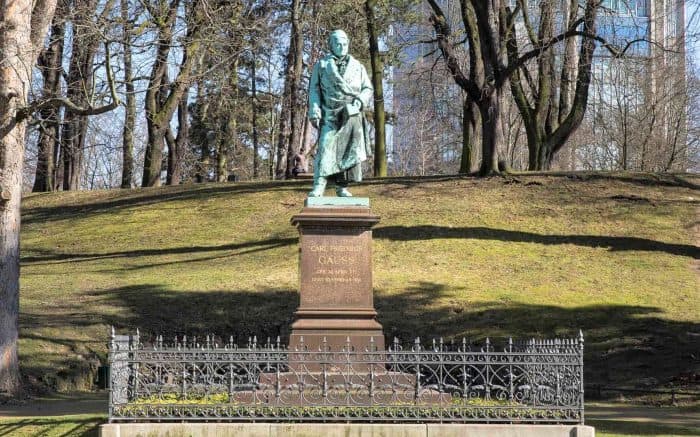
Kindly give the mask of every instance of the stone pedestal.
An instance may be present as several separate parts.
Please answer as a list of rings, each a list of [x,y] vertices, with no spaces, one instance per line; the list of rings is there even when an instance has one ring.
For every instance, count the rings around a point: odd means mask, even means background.
[[[300,255],[299,260],[300,282],[300,302],[295,321],[291,327],[290,350],[302,347],[310,351],[315,351],[324,346],[332,351],[342,351],[348,339],[357,352],[370,347],[376,350],[384,350],[384,339],[381,325],[375,319],[377,314],[373,302],[372,277],[372,226],[379,222],[379,217],[371,213],[368,199],[364,198],[309,198],[303,210],[290,221],[300,232]]]

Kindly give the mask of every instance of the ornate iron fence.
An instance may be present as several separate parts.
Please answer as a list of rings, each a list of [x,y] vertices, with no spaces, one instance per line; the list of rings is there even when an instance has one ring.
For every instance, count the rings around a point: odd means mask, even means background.
[[[192,421],[303,421],[543,423],[584,423],[583,384],[583,335],[576,339],[509,341],[505,347],[495,348],[488,340],[480,347],[471,347],[466,341],[445,343],[441,340],[425,344],[418,339],[407,347],[395,340],[385,351],[370,347],[356,352],[349,341],[341,351],[333,351],[323,343],[316,351],[303,346],[291,351],[278,341],[259,344],[254,337],[243,347],[208,336],[203,339],[181,337],[167,345],[159,335],[152,344],[143,345],[137,335],[112,335],[109,351],[110,371],[109,421],[183,420]]]

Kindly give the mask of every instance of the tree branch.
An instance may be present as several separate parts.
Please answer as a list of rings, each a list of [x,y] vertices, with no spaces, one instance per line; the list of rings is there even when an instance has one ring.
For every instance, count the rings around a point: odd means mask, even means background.
[[[433,12],[430,16],[430,21],[434,28],[439,47],[449,70],[458,86],[467,91],[475,101],[479,98],[480,93],[476,85],[466,77],[461,68],[453,47],[448,40],[450,34],[450,30],[447,24],[446,18],[442,10],[435,0],[427,0]]]
[[[115,109],[121,104],[116,89],[114,77],[111,65],[109,43],[105,43],[105,51],[106,71],[112,102],[106,105],[95,107],[91,105],[85,107],[77,106],[74,102],[67,98],[59,97],[43,100],[19,109],[16,114],[15,118],[17,122],[21,121],[29,117],[35,112],[48,108],[55,108],[64,107],[74,114],[83,116],[92,115],[97,115],[108,112]]]

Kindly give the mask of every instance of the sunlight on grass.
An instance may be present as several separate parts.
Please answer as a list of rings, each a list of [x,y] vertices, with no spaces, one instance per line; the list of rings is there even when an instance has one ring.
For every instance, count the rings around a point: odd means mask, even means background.
[[[106,422],[106,415],[68,415],[66,416],[36,417],[30,417],[6,419],[0,417],[0,435],[18,437],[33,437],[37,436],[48,437],[97,437],[99,434],[99,425]]]

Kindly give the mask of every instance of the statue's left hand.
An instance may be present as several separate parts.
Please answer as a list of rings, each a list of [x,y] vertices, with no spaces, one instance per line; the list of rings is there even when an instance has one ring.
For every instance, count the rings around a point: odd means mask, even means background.
[[[355,97],[352,103],[358,110],[362,110],[363,105],[362,101],[359,98]]]

